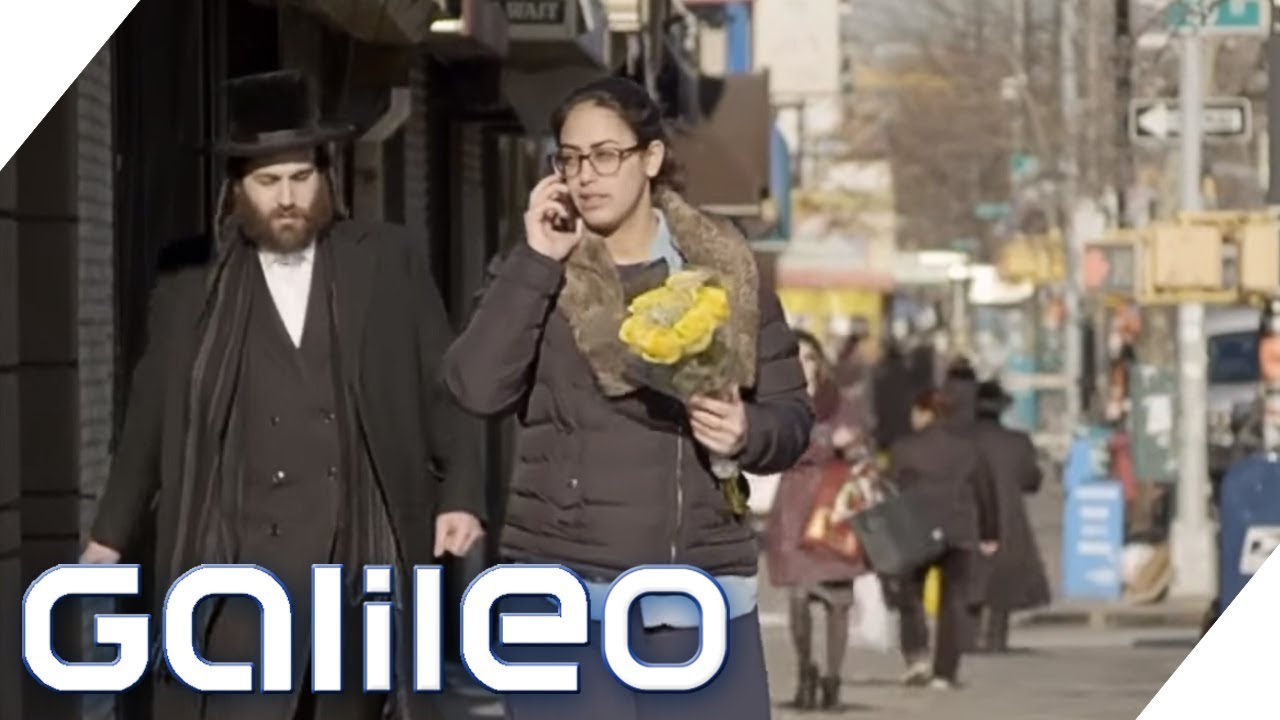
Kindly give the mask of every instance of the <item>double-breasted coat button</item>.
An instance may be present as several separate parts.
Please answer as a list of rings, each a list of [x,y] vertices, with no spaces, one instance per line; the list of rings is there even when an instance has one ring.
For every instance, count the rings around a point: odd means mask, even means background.
[[[281,533],[279,525],[277,523],[273,523],[268,527],[268,532],[271,537],[276,538],[280,537]]]
[[[272,416],[270,419],[270,423],[273,427],[279,425],[281,420],[279,416]]]
[[[326,424],[332,423],[335,419],[335,415],[332,411],[326,410],[321,413],[323,420]]]
[[[332,466],[328,468],[328,479],[332,479],[336,478],[337,474],[337,468]]]
[[[280,485],[285,481],[286,477],[286,473],[281,470],[277,470],[272,477],[272,485]]]
[[[579,480],[576,478],[571,478],[568,482],[568,487],[571,489],[577,489],[579,485]]]

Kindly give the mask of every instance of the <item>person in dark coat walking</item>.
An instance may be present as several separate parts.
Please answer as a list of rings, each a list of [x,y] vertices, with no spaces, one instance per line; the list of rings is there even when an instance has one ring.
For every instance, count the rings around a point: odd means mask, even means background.
[[[1010,612],[1044,606],[1050,601],[1050,589],[1034,533],[1026,511],[1023,495],[1038,492],[1042,482],[1042,475],[1033,443],[1027,434],[1004,427],[999,418],[1011,401],[997,381],[981,383],[978,390],[976,435],[978,444],[992,472],[998,505],[1001,542],[998,551],[988,557],[980,557],[974,579],[974,598],[981,614],[974,626],[982,629],[977,638],[977,649],[998,652],[1007,652]]]
[[[757,605],[758,546],[748,518],[728,501],[724,484],[711,471],[711,454],[734,459],[743,471],[771,475],[793,466],[807,446],[813,418],[794,335],[773,292],[761,285],[751,249],[737,231],[690,206],[680,197],[660,109],[644,88],[622,78],[606,78],[576,90],[556,109],[551,124],[559,147],[551,160],[555,172],[533,188],[525,218],[526,239],[498,261],[471,321],[446,356],[446,383],[464,407],[483,416],[515,415],[518,424],[516,461],[500,546],[504,562],[564,565],[584,579],[592,604],[587,646],[535,648],[498,644],[494,652],[504,660],[579,663],[581,693],[515,693],[506,698],[510,719],[536,720],[543,718],[633,720],[727,717],[762,720],[771,716]],[[698,691],[675,694],[636,692],[616,680],[601,657],[601,600],[614,580],[632,567],[655,564],[691,565],[716,578],[729,601],[729,654],[721,674]],[[617,336],[630,298],[687,264],[710,268],[721,276],[731,303],[725,343],[737,360],[723,398],[695,396],[686,403],[644,388],[627,370],[628,351]],[[685,663],[697,653],[700,641],[698,612],[687,600],[650,596],[632,606],[630,636],[633,652],[642,662]],[[556,612],[548,600],[508,601],[505,612]]]
[[[156,602],[179,576],[201,564],[256,564],[277,575],[292,600],[293,693],[200,694],[185,686],[156,659],[155,716],[167,720],[381,720],[389,707],[397,720],[435,719],[430,695],[412,693],[411,569],[446,554],[463,555],[483,533],[477,423],[453,403],[440,380],[441,355],[454,336],[425,259],[426,242],[400,227],[344,219],[329,174],[327,144],[351,137],[351,128],[319,123],[310,82],[300,72],[284,71],[233,80],[227,86],[231,133],[219,146],[229,169],[215,226],[216,258],[159,279],[150,301],[147,347],[134,373],[124,429],[82,562],[114,563],[130,548],[141,519],[157,503]],[[311,565],[343,565],[343,683],[341,693],[310,693]],[[392,588],[400,612],[390,692],[364,692],[361,609],[363,565],[394,565]],[[257,602],[245,597],[216,597],[196,607],[196,650],[208,661],[260,661],[261,614]]]
[[[932,526],[943,528],[947,549],[934,564],[940,568],[942,588],[937,635],[931,670],[927,658],[929,636],[922,597],[929,566],[922,567],[895,583],[895,595],[901,616],[901,648],[908,664],[907,683],[913,685],[929,683],[940,690],[956,686],[961,655],[967,645],[970,602],[969,579],[975,553],[992,554],[999,548],[1000,531],[994,484],[991,472],[976,443],[975,428],[976,381],[967,368],[950,373],[938,400],[938,417],[921,430],[899,441],[891,451],[889,476],[902,492],[916,495]]]
[[[911,422],[912,401],[922,392],[934,386],[931,381],[921,385],[913,374],[900,343],[889,339],[884,353],[876,365],[871,379],[872,413],[875,420],[874,435],[878,451],[888,451],[900,439],[912,433]]]

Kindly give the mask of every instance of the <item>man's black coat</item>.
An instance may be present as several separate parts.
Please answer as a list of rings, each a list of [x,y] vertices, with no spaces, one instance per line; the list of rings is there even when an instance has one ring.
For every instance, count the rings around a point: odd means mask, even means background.
[[[433,564],[434,520],[440,512],[462,510],[484,519],[484,494],[478,449],[478,421],[464,414],[452,401],[438,378],[439,362],[454,335],[426,261],[425,243],[398,226],[341,220],[330,229],[326,241],[332,244],[339,354],[363,423],[363,439],[392,518],[400,556],[408,565]],[[117,550],[128,550],[143,517],[154,508],[156,515],[156,553],[153,559],[157,585],[155,598],[161,598],[175,579],[169,570],[175,544],[189,380],[198,343],[199,318],[207,300],[210,262],[161,276],[150,298],[147,346],[134,372],[124,427],[91,533],[92,540]],[[295,653],[309,646],[306,638],[294,638]],[[397,637],[402,652],[414,645]]]

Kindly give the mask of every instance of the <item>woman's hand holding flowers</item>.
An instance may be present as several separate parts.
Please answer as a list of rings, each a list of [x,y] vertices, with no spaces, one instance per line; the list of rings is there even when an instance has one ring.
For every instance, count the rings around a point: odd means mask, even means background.
[[[695,437],[703,446],[717,455],[726,458],[732,458],[742,451],[746,442],[748,423],[744,404],[738,392],[731,392],[727,399],[720,399],[707,395],[696,395],[690,399],[688,405],[692,430]]]

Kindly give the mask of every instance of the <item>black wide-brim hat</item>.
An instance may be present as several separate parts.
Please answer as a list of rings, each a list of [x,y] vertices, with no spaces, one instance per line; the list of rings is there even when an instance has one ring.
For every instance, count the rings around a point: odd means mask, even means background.
[[[227,135],[213,145],[213,151],[227,156],[249,158],[317,146],[349,139],[355,135],[357,129],[352,125],[321,120],[319,107],[312,84],[304,73],[293,70],[283,70],[231,79],[223,85],[228,117]]]
[[[977,390],[977,402],[979,409],[996,414],[1001,413],[1009,407],[1014,400],[998,380],[987,380],[979,384]]]

